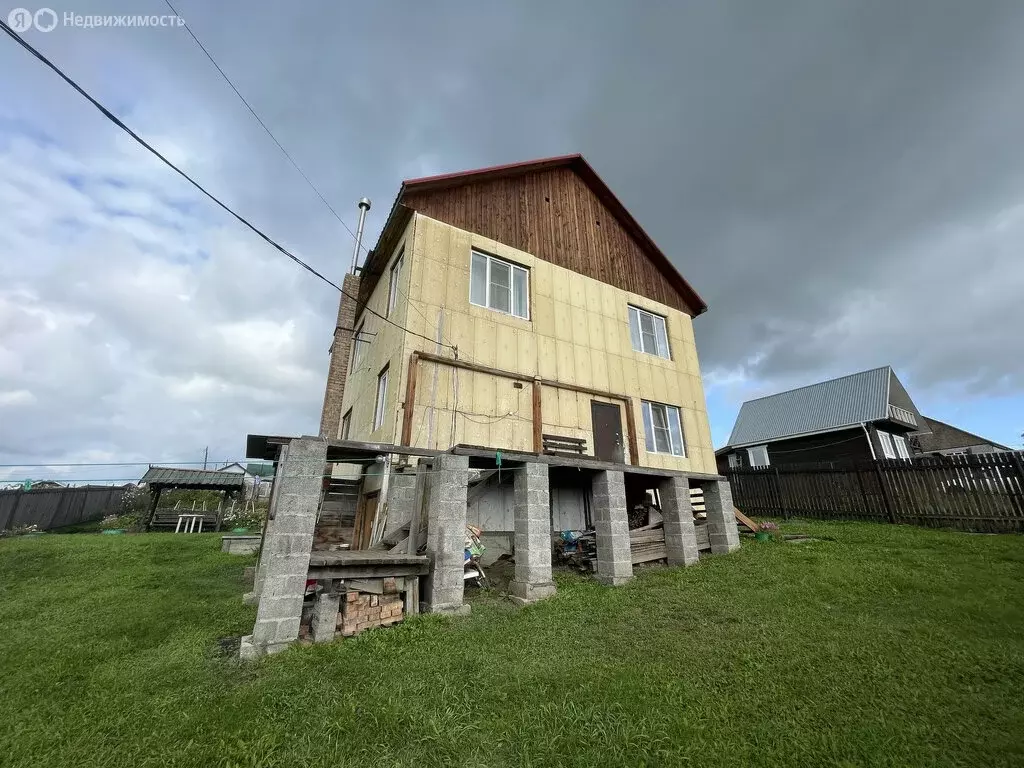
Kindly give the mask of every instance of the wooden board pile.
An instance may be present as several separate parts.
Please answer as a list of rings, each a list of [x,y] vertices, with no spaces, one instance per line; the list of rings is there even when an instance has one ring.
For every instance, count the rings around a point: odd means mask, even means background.
[[[630,543],[632,564],[636,564],[663,559],[667,557],[667,551],[665,543],[665,531],[661,522],[630,530]]]
[[[383,626],[390,626],[403,620],[403,601],[401,595],[396,593],[376,595],[350,591],[345,596],[341,603],[336,630],[346,637],[355,635],[368,629]]]

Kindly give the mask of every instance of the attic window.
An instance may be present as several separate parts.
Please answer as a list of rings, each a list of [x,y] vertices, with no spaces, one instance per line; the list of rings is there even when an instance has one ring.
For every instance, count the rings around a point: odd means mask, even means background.
[[[655,355],[667,359],[671,359],[666,327],[665,318],[633,306],[629,306],[629,318],[632,346],[635,351]]]
[[[896,458],[896,455],[890,433],[882,431],[877,432],[879,442],[881,446],[885,458],[890,459]]]
[[[895,448],[899,458],[906,459],[910,458],[907,441],[902,435],[893,435],[892,437]]]
[[[770,465],[770,462],[766,446],[763,445],[747,448],[747,452],[750,466],[755,467],[765,467]]]
[[[470,303],[525,319],[529,319],[528,313],[529,299],[529,281],[528,270],[512,263],[474,250],[471,257]]]

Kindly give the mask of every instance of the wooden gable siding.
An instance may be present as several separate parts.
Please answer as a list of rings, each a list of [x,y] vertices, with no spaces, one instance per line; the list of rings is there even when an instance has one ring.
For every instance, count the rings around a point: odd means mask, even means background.
[[[569,168],[555,169],[431,191],[408,191],[402,198],[403,204],[427,216],[527,252],[550,263],[649,298],[692,315],[694,311],[668,282],[666,277],[578,175]]]

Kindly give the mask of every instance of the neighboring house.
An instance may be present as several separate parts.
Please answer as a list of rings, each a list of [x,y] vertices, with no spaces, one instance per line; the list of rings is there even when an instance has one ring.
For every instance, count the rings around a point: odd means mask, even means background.
[[[916,452],[927,454],[944,455],[989,453],[1014,450],[1013,449],[965,431],[944,422],[924,416],[924,421],[929,433],[913,436],[916,441]]]
[[[359,300],[341,299],[320,432],[326,437],[446,450],[458,444],[525,452],[580,446],[583,455],[611,462],[672,470],[715,473],[716,468],[691,319],[707,309],[703,301],[581,156],[574,155],[403,182],[377,244],[358,274],[346,276],[345,291]]]
[[[927,424],[891,368],[885,366],[745,402],[741,408],[727,444],[716,452],[719,471],[725,472],[732,468],[889,458],[909,458],[914,451],[911,433],[921,433]]]
[[[234,473],[243,475],[244,493],[244,500],[255,500],[269,497],[274,473],[273,463],[246,463],[245,465],[235,462],[219,468],[218,472]]]

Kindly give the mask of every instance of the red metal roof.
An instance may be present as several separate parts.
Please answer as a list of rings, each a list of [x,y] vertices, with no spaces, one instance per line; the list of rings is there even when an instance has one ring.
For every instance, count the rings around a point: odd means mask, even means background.
[[[404,180],[396,202],[397,206],[406,191],[428,191],[562,167],[568,167],[575,172],[639,244],[659,269],[680,293],[697,316],[707,310],[706,304],[604,182],[580,154],[571,154],[458,172]]]

